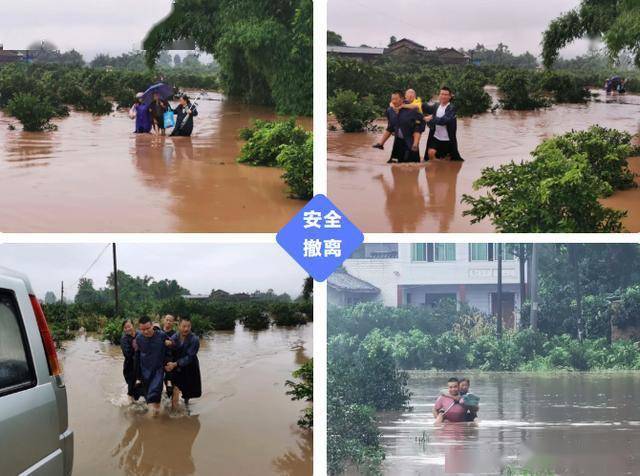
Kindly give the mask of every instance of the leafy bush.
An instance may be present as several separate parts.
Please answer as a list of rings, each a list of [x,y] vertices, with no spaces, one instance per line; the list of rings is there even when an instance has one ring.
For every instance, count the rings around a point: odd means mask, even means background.
[[[613,321],[615,325],[623,329],[633,326],[640,326],[640,285],[636,285],[628,288],[623,291],[619,297],[620,300],[615,312]]]
[[[124,321],[119,319],[108,320],[102,331],[102,339],[106,340],[115,345],[119,345],[122,335],[122,326]]]
[[[497,84],[502,95],[500,102],[503,108],[509,110],[532,110],[549,106],[548,101],[542,97],[540,88],[536,83],[534,73],[526,70],[518,70],[517,69],[501,71],[497,76]]]
[[[240,321],[245,328],[252,330],[261,330],[269,328],[270,322],[268,315],[259,307],[255,306],[246,306],[242,312],[241,310],[241,316]]]
[[[476,190],[484,186],[489,189],[487,194],[478,198],[465,194],[462,201],[470,205],[472,209],[464,211],[463,215],[473,217],[472,224],[489,217],[499,232],[523,233],[546,232],[588,233],[593,232],[622,232],[622,219],[627,213],[603,207],[597,199],[611,194],[611,185],[598,177],[584,154],[565,155],[555,139],[551,139],[542,143],[533,153],[534,160],[518,164],[514,162],[495,168],[491,167],[483,169],[481,176],[473,185]]]
[[[190,316],[192,328],[192,332],[197,335],[203,336],[209,333],[214,329],[213,324],[210,320],[198,314],[194,314]]]
[[[613,129],[609,129],[595,125],[585,131],[572,132],[549,139],[544,143],[550,146],[556,147],[567,157],[572,157],[580,154],[585,156],[595,175],[610,185],[612,189],[627,189],[635,186],[634,175],[629,169],[627,159],[632,155],[631,134]]]
[[[55,323],[49,326],[51,335],[56,347],[60,348],[62,346],[62,342],[66,340],[72,339],[74,336],[64,325]]]
[[[98,332],[102,330],[108,321],[107,317],[94,314],[90,314],[86,315],[79,316],[78,322],[79,326],[85,329],[86,332]]]
[[[586,82],[575,75],[564,72],[547,71],[542,75],[541,84],[543,90],[553,93],[555,103],[583,103],[590,99],[591,95]]]
[[[294,326],[303,325],[307,323],[305,316],[301,314],[296,306],[290,303],[276,302],[271,305],[269,311],[272,318],[277,326]]]
[[[492,97],[483,89],[487,81],[483,75],[478,73],[473,67],[466,68],[459,74],[451,74],[447,79],[447,86],[453,90],[454,94],[453,104],[455,104],[458,116],[471,116],[477,114],[486,112],[492,105]]]
[[[293,372],[292,376],[299,382],[287,380],[284,385],[290,389],[285,393],[291,396],[293,401],[300,400],[308,402],[313,402],[313,359],[308,360],[300,368]],[[304,415],[298,421],[298,426],[305,428],[313,428],[313,405],[311,405],[304,410]]]
[[[10,100],[7,105],[7,112],[18,119],[23,125],[24,130],[33,132],[46,130],[54,127],[49,121],[56,116],[56,112],[49,102],[28,93],[19,93]]]
[[[350,90],[340,90],[328,101],[329,112],[333,114],[344,131],[348,133],[364,131],[379,115],[374,105],[373,100],[369,97],[360,97],[354,92]]]
[[[267,121],[256,119],[252,127],[242,129],[240,132],[240,138],[246,142],[242,147],[238,161],[242,163],[247,163],[251,165],[270,166],[274,166],[278,165],[277,159],[282,150],[285,146],[292,145],[303,146],[311,134],[303,128],[296,125],[295,120],[293,118],[283,121]]]
[[[289,144],[284,146],[280,151],[276,159],[277,165],[285,170],[282,177],[289,186],[292,195],[297,198],[304,199],[310,199],[313,195],[313,139],[310,135],[302,145],[296,144]]]

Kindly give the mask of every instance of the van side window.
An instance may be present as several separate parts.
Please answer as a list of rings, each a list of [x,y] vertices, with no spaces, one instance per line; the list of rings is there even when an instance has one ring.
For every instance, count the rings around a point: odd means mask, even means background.
[[[10,292],[0,289],[0,395],[13,392],[33,385],[36,379],[30,361],[29,355],[25,344],[26,340],[23,328],[21,324],[21,318],[14,295]]]

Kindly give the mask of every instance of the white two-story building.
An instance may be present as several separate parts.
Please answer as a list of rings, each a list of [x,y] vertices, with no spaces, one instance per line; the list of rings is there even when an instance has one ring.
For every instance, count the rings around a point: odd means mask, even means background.
[[[484,243],[420,243],[416,244],[363,244],[344,264],[343,268],[332,275],[328,280],[328,299],[330,304],[342,306],[368,301],[379,301],[388,306],[430,306],[443,299],[454,299],[459,303],[464,302],[486,314],[497,314],[497,284],[498,278],[497,245]],[[520,265],[516,254],[518,245],[504,244],[502,248],[502,311],[505,328],[513,327],[518,319],[520,304]]]

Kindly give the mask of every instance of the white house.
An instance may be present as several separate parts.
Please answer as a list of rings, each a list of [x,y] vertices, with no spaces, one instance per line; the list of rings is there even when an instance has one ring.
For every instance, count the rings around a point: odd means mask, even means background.
[[[497,314],[497,284],[498,278],[497,245],[492,243],[419,243],[415,244],[363,244],[344,264],[343,268],[328,279],[328,299],[330,304],[343,306],[365,301],[379,301],[388,306],[420,305],[433,305],[443,299],[454,299],[459,303],[464,302],[484,313]],[[518,245],[503,244],[502,278],[503,286],[502,310],[505,327],[513,327],[517,321],[520,305],[520,264],[515,254]]]

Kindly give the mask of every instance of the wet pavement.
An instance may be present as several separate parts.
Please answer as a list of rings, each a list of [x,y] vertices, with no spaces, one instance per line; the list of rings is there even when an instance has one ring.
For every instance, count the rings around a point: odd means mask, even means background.
[[[211,92],[198,99],[199,111],[192,138],[176,138],[133,134],[134,125],[126,111],[117,111],[108,116],[95,117],[88,113],[72,112],[70,117],[53,120],[59,129],[51,132],[24,132],[16,120],[0,113],[0,187],[3,205],[0,215],[0,231],[9,232],[276,232],[302,207],[304,202],[289,198],[281,169],[241,165],[236,162],[241,146],[238,130],[250,125],[254,118],[273,119],[277,116],[270,109],[225,101],[222,95]],[[311,128],[311,118],[298,121],[307,128]],[[9,123],[16,125],[17,130],[8,130]]]
[[[170,476],[193,475],[274,475],[307,476],[312,474],[312,432],[299,429],[296,423],[307,403],[291,401],[286,394],[285,381],[292,378],[291,373],[312,356],[312,324],[295,329],[273,329],[257,332],[246,331],[238,325],[235,332],[216,332],[210,338],[202,339],[199,354],[203,388],[202,398],[191,400],[189,413],[184,407],[172,414],[169,402],[164,400],[159,416],[152,416],[143,404],[128,405],[122,370],[123,358],[119,347],[98,340],[92,336],[81,336],[64,344],[65,350],[60,352],[64,368],[69,404],[69,423],[75,434],[74,474],[89,475],[154,475]]]
[[[640,411],[636,399],[640,391],[640,372],[529,374],[505,373],[465,373],[471,379],[471,392],[481,397],[478,423],[450,423],[435,428],[432,413],[433,403],[446,384],[449,373],[413,372],[408,385],[413,393],[410,411],[382,415],[380,420],[381,438],[387,456],[384,464],[385,474],[396,476],[458,474],[499,474],[507,468],[524,468],[545,473],[593,476],[637,474],[640,457]]]
[[[628,94],[623,96],[602,97],[585,105],[558,105],[548,109],[522,112],[501,110],[458,120],[458,138],[464,162],[436,161],[427,163],[390,165],[386,163],[391,152],[393,138],[387,144],[384,151],[371,148],[381,133],[368,132],[347,134],[340,131],[328,131],[328,195],[352,221],[365,232],[493,232],[494,228],[488,220],[471,226],[470,217],[463,217],[461,213],[469,207],[460,203],[464,193],[478,196],[471,184],[480,177],[482,168],[530,159],[530,154],[544,139],[573,130],[582,130],[596,124],[636,134],[640,132],[640,96]],[[640,189],[617,192],[613,197],[602,201],[605,205],[630,211],[624,223],[628,231],[640,232]],[[630,159],[632,170],[640,174],[640,158]],[[421,154],[426,146],[426,135],[421,140]],[[489,86],[488,90],[495,99],[498,91]]]

